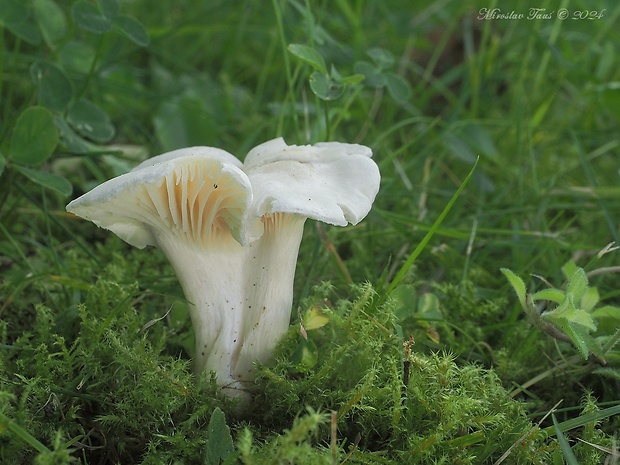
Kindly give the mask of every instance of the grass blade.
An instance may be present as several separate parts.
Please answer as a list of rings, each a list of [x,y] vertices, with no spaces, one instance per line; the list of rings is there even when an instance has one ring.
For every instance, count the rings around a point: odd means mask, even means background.
[[[589,423],[598,422],[609,417],[620,414],[620,404],[603,410],[598,411],[585,414],[575,418],[559,423],[561,430],[565,432],[577,428],[581,427]],[[550,426],[544,429],[545,432],[550,435],[554,433],[554,426]]]
[[[576,458],[573,452],[556,419],[555,415],[552,415],[553,424],[554,430],[561,448],[563,455],[567,465],[580,465]]]
[[[7,429],[14,433],[17,436],[30,445],[40,453],[52,453],[44,444],[39,441],[29,433],[22,427],[16,423],[4,414],[0,413],[0,431]]]
[[[473,175],[477,166],[480,157],[478,157],[472,168],[466,177],[441,213],[422,240],[414,250],[403,265],[389,285],[382,297],[382,301],[396,288],[407,272],[424,249],[428,243],[437,231],[445,218],[453,206],[463,190]]]

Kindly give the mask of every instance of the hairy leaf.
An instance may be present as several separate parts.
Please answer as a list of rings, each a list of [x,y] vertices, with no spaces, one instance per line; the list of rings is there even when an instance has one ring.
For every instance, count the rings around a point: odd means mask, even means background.
[[[204,465],[220,465],[233,450],[233,441],[230,433],[230,429],[226,423],[225,414],[217,406],[211,416],[208,427],[208,433],[205,454]]]

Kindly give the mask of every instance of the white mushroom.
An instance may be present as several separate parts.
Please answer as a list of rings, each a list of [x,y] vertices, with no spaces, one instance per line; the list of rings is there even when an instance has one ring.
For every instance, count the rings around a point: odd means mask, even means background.
[[[358,223],[368,213],[379,187],[380,175],[367,147],[333,142],[306,146],[287,146],[282,139],[276,139],[252,148],[243,164],[229,153],[215,148],[197,147],[178,150],[149,159],[129,173],[110,180],[70,203],[67,210],[113,232],[130,244],[140,248],[151,245],[161,248],[173,266],[188,301],[196,340],[195,371],[212,370],[229,395],[243,395],[243,387],[254,380],[253,365],[256,360],[265,362],[288,327],[293,297],[293,282],[298,251],[306,217],[341,226]]]

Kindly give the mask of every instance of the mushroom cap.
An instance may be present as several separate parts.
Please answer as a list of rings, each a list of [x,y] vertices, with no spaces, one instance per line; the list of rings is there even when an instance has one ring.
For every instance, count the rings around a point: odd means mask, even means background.
[[[251,181],[254,198],[251,211],[260,216],[270,213],[292,213],[339,226],[345,226],[349,223],[356,224],[366,216],[379,189],[380,175],[378,167],[371,158],[372,152],[370,148],[360,145],[335,142],[319,143],[312,146],[288,146],[281,137],[264,143],[251,150],[245,158],[244,169]]]
[[[249,179],[240,168],[241,164],[234,156],[222,150],[208,147],[193,147],[173,151],[147,160],[130,172],[107,181],[67,205],[67,210],[117,234],[121,239],[138,248],[143,248],[148,245],[158,245],[158,238],[172,234],[201,247],[219,236],[229,236],[228,231],[240,241],[242,219],[252,200],[252,190]]]
[[[249,152],[243,164],[231,154],[223,150],[210,147],[194,147],[175,150],[146,160],[130,172],[107,181],[67,205],[67,210],[113,232],[130,244],[140,248],[150,245],[158,245],[158,237],[175,235],[202,247],[217,237],[230,236],[243,245],[251,243],[263,234],[262,216],[277,213],[296,214],[338,226],[356,224],[366,216],[379,189],[380,175],[369,148],[361,145],[335,142],[319,143],[312,146],[288,146],[281,137],[258,145]]]

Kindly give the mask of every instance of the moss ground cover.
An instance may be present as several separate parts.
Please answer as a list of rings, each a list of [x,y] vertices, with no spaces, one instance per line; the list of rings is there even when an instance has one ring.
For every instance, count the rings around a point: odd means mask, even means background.
[[[620,82],[618,20],[620,8],[614,1],[599,1],[594,9],[577,1],[531,3],[467,2],[347,1],[195,2],[0,0],[0,462],[10,464],[184,464],[617,463],[620,399],[618,259]],[[260,366],[252,403],[242,410],[220,393],[212,376],[192,374],[193,336],[182,291],[166,258],[156,249],[136,250],[109,233],[65,213],[64,205],[97,184],[125,172],[149,156],[189,145],[219,146],[242,158],[251,147],[280,135],[291,145],[336,140],[371,146],[382,175],[381,189],[369,216],[357,226],[340,229],[307,222],[300,253],[290,328],[271,361]]]

